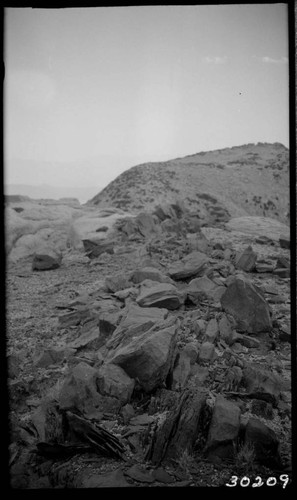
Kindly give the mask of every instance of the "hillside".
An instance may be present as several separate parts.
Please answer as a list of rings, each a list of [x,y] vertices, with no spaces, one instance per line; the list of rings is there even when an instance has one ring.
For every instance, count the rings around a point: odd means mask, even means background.
[[[135,166],[124,172],[87,203],[101,208],[111,206],[131,211],[152,210],[157,204],[183,200],[187,208],[199,215],[202,221],[209,223],[216,221],[224,222],[233,217],[252,215],[269,217],[288,224],[289,200],[289,150],[280,143],[257,143],[195,154],[160,163],[147,163]]]

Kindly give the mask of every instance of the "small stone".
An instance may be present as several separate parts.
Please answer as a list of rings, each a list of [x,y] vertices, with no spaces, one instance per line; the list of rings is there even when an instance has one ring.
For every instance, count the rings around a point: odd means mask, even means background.
[[[244,251],[237,254],[235,260],[235,264],[238,269],[241,269],[247,272],[251,272],[251,271],[255,270],[256,263],[257,259],[257,255],[253,250],[251,246],[248,246]]]

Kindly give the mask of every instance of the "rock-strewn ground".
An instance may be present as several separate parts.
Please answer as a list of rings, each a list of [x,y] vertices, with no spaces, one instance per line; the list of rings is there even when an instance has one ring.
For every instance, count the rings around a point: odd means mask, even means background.
[[[291,391],[289,242],[288,231],[281,246],[278,239],[257,231],[239,232],[223,225],[199,228],[188,212],[163,220],[147,215],[119,221],[111,240],[112,252],[102,252],[96,244],[85,256],[84,250],[65,249],[59,268],[42,271],[32,270],[32,256],[7,264],[7,346],[10,404],[10,479],[13,488],[72,488],[181,486],[222,486],[234,476],[267,479],[291,474]]]

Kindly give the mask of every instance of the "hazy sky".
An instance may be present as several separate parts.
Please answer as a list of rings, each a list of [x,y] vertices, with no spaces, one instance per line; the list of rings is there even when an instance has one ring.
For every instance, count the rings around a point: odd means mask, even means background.
[[[280,142],[287,146],[289,142],[288,39],[287,5],[281,4],[249,5],[168,6],[46,9],[6,8],[4,22],[4,51],[5,71],[4,94],[4,160],[25,159],[43,161],[81,161],[82,169],[71,174],[71,184],[103,186],[129,167],[144,162],[170,159],[198,152],[255,142]],[[62,169],[43,168],[36,177],[32,171],[19,171],[11,166],[5,170],[6,181],[34,184],[37,180],[57,185],[65,182]]]

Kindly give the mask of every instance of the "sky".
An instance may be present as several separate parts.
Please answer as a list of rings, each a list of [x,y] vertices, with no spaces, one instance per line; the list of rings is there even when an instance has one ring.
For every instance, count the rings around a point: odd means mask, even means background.
[[[241,4],[233,5],[106,7],[51,9],[5,8],[4,27],[4,183],[17,183],[104,187],[126,169],[141,163],[167,160],[200,152],[256,142],[279,142],[289,147],[289,85],[287,4]]]

